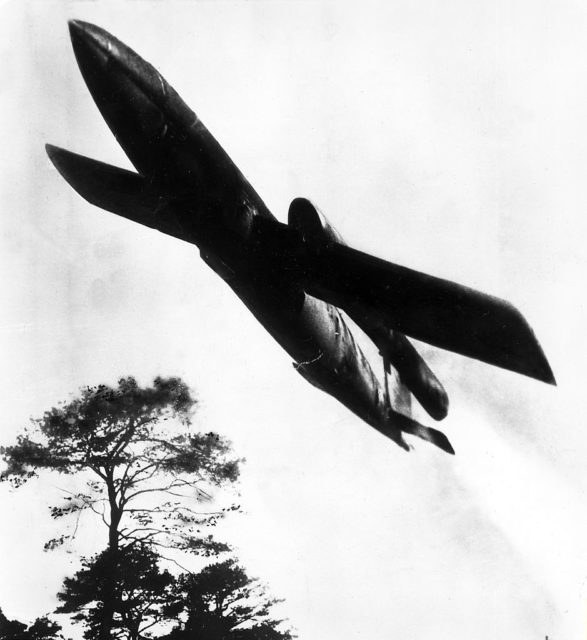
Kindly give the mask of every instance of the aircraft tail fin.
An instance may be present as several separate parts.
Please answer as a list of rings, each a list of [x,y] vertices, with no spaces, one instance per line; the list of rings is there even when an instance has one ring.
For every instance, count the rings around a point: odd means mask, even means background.
[[[456,454],[450,442],[444,433],[436,429],[424,426],[412,420],[410,425],[402,426],[402,431],[418,437],[435,445],[444,451],[450,454]]]
[[[389,407],[387,419],[383,425],[373,426],[384,435],[391,439],[403,448],[409,451],[410,447],[403,438],[403,433],[414,435],[438,447],[448,453],[454,455],[455,451],[444,433],[436,429],[424,426],[412,418]]]
[[[90,203],[120,216],[181,239],[186,239],[185,235],[179,227],[176,216],[169,210],[168,200],[158,192],[139,174],[104,163],[49,144],[45,148],[51,161],[62,176],[78,194]]]

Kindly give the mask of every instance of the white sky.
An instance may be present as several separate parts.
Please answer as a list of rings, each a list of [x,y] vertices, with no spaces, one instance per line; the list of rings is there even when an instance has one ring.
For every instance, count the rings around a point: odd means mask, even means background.
[[[1,240],[0,319],[1,441],[8,444],[28,421],[81,386],[114,380],[128,373],[147,383],[157,374],[183,376],[203,400],[199,423],[229,436],[246,461],[241,497],[248,514],[231,528],[245,565],[287,601],[282,609],[305,640],[472,639],[560,640],[584,636],[587,625],[587,562],[585,372],[587,312],[585,306],[587,183],[587,6],[580,1],[312,2],[25,2],[0,3],[0,112],[3,131],[0,158]],[[533,325],[560,384],[555,388],[429,347],[422,348],[450,395],[451,411],[443,426],[458,454],[453,458],[422,443],[409,456],[296,375],[286,355],[199,257],[196,249],[91,207],[73,192],[50,165],[42,147],[47,141],[120,166],[130,166],[94,106],[76,66],[65,21],[74,17],[102,25],[155,65],[197,112],[280,220],[294,196],[312,197],[350,244],[375,255],[476,287],[515,302]],[[45,504],[65,479],[12,492],[1,486],[0,606],[10,618],[29,619],[52,610],[62,577],[75,569],[75,553],[42,553],[42,543],[56,531]],[[103,546],[103,533],[87,523],[78,538],[83,548]]]

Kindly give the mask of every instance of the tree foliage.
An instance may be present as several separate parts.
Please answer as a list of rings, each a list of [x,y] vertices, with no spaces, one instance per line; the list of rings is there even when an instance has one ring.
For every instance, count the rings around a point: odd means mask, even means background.
[[[167,615],[179,621],[165,640],[191,640],[196,638],[203,640],[292,640],[291,631],[279,629],[283,621],[271,618],[271,610],[280,600],[269,597],[264,586],[256,579],[250,578],[233,558],[207,566],[197,574],[184,574],[178,577],[173,587],[169,605],[166,609]]]
[[[167,570],[161,570],[158,565],[159,555],[148,545],[140,543],[122,548],[115,563],[111,553],[107,550],[90,559],[84,559],[82,568],[71,578],[65,578],[63,591],[57,595],[62,604],[57,610],[58,613],[72,613],[74,621],[85,622],[85,638],[92,639],[97,637],[104,622],[105,613],[104,604],[110,595],[108,591],[114,587],[114,613],[111,628],[112,637],[136,640],[156,631],[158,625],[166,619],[162,610],[168,603],[174,578]]]
[[[74,614],[72,619],[85,624],[84,638],[91,640],[99,636],[106,614],[103,604],[108,590],[112,588],[112,575],[116,586],[115,609],[111,627],[111,637],[130,640],[152,637],[166,640],[292,640],[291,631],[281,629],[283,621],[271,617],[272,607],[280,601],[268,596],[265,588],[258,580],[250,578],[234,559],[214,563],[195,573],[172,574],[159,566],[159,554],[147,544],[137,544],[123,549],[115,565],[107,551],[84,561],[83,566],[74,576],[65,580],[63,591],[57,595],[62,603],[56,612]]]
[[[27,625],[16,620],[9,620],[0,609],[0,640],[7,640],[21,637],[27,628]]]
[[[78,397],[49,410],[18,438],[16,445],[0,449],[7,467],[1,477],[18,487],[43,469],[63,474],[86,473],[86,490],[68,494],[61,504],[51,507],[51,515],[55,518],[90,510],[100,517],[109,530],[109,546],[116,547],[119,543],[150,540],[156,544],[202,553],[219,551],[211,538],[199,535],[203,527],[215,524],[233,505],[217,511],[193,507],[208,502],[210,497],[205,488],[233,482],[239,475],[239,461],[231,457],[229,443],[214,433],[193,433],[189,429],[196,402],[186,384],[178,378],[156,378],[151,387],[140,387],[133,377],[122,378],[115,388],[104,385],[83,388]],[[56,547],[70,537],[66,534],[47,543],[47,549]]]
[[[62,640],[63,638],[60,632],[62,628],[59,624],[51,620],[46,616],[38,618],[30,625],[14,620],[9,620],[0,609],[0,640]]]
[[[47,542],[46,549],[54,548],[74,536],[81,513],[90,511],[101,519],[108,531],[107,549],[93,564],[84,566],[92,575],[80,576],[80,580],[102,575],[104,582],[99,593],[101,601],[94,609],[100,621],[100,629],[92,636],[107,640],[112,637],[122,605],[120,586],[122,567],[136,557],[131,554],[142,545],[206,555],[227,551],[228,546],[215,540],[209,531],[227,512],[239,508],[234,505],[212,507],[209,489],[235,482],[239,472],[239,461],[232,456],[229,443],[214,433],[193,433],[190,428],[192,415],[197,404],[186,384],[178,378],[156,378],[150,387],[140,387],[133,377],[121,378],[115,388],[104,385],[82,388],[79,396],[50,409],[18,438],[16,445],[2,448],[0,452],[7,466],[1,477],[18,487],[42,470],[68,475],[81,473],[85,481],[85,490],[69,492],[61,504],[50,507],[52,517],[77,516],[73,534],[67,533]]]
[[[239,475],[239,461],[233,456],[228,442],[214,433],[194,433],[190,423],[197,404],[185,383],[177,378],[156,378],[151,387],[140,387],[134,378],[122,378],[116,386],[84,387],[76,398],[52,408],[19,437],[15,445],[0,449],[6,468],[1,477],[17,488],[42,471],[65,475],[78,474],[85,489],[68,492],[61,503],[50,507],[52,518],[75,517],[74,533],[66,532],[46,544],[46,549],[53,549],[74,536],[80,516],[87,512],[104,523],[108,541],[104,551],[84,560],[76,574],[64,581],[58,612],[72,615],[73,620],[84,624],[84,637],[90,640],[165,638],[171,640],[292,640],[291,632],[281,630],[281,621],[271,618],[271,610],[278,601],[269,597],[263,586],[232,559],[213,563],[196,573],[177,573],[177,560],[166,557],[167,550],[216,558],[230,547],[214,538],[209,529],[237,506],[228,503],[222,508],[211,497],[212,488],[232,484]],[[0,640],[50,640],[60,638],[60,626],[43,617],[29,627],[0,616]],[[162,567],[171,565],[175,561],[175,574]]]

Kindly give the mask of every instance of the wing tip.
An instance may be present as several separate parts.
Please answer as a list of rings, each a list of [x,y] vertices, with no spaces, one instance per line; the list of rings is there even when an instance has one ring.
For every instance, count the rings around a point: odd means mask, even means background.
[[[547,369],[543,375],[540,379],[541,381],[545,383],[556,387],[557,386],[557,382],[550,366],[546,362],[547,366]]]
[[[88,202],[97,206],[101,206],[99,195],[99,191],[91,182],[89,178],[90,174],[87,166],[88,162],[96,164],[100,164],[98,162],[52,144],[45,144],[45,150],[51,162],[65,181],[83,198]]]
[[[519,359],[518,366],[511,367],[511,370],[525,375],[550,385],[557,386],[555,376],[543,350],[532,332],[533,343],[530,343],[529,347],[526,351],[525,357]]]
[[[541,348],[542,361],[541,374],[540,380],[544,382],[553,386],[557,386],[557,382],[551,367]]]
[[[47,143],[45,146],[45,150],[51,162],[64,179],[71,184],[72,180],[70,175],[71,171],[71,163],[78,155],[65,149],[52,144]]]
[[[45,143],[45,150],[49,158],[54,165],[57,166],[59,160],[59,156],[63,149],[55,145],[49,143]]]

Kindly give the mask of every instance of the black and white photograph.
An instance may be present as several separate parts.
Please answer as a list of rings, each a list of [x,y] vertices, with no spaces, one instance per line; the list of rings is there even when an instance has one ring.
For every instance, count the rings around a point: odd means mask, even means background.
[[[587,285],[587,6],[575,1],[239,0],[10,0],[0,3],[0,52],[2,57],[0,187],[1,219],[0,640],[573,640],[587,635],[587,424],[585,420]]]

